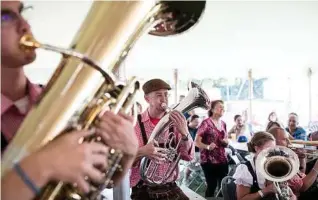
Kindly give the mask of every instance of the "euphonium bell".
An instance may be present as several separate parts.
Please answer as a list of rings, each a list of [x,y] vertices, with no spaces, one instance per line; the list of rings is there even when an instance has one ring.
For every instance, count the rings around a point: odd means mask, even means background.
[[[167,137],[164,135],[169,128],[172,124],[172,122],[169,118],[169,113],[167,113],[157,124],[149,138],[148,143],[153,142],[156,147],[158,144],[163,143],[163,147],[166,151],[167,158],[165,162],[169,163],[169,164],[164,175],[158,174],[158,168],[160,164],[151,159],[147,157],[142,158],[140,168],[140,173],[141,177],[146,183],[154,185],[167,183],[169,179],[173,174],[174,170],[178,170],[178,164],[180,159],[180,155],[178,152],[178,150],[181,140],[177,141],[174,133],[169,133]],[[193,84],[187,96],[178,104],[172,108],[168,108],[166,104],[162,105],[164,109],[168,112],[175,110],[185,113],[190,111],[196,108],[208,109],[210,105],[210,101],[208,96],[202,88],[198,84]]]
[[[119,82],[115,74],[131,48],[138,38],[148,31],[151,35],[164,36],[179,34],[191,28],[200,19],[205,7],[206,1],[148,1],[94,1],[81,27],[72,42],[69,49],[64,49],[49,45],[42,44],[29,35],[24,36],[21,40],[21,49],[28,51],[39,48],[61,53],[63,57],[59,65],[50,79],[40,99],[30,112],[2,157],[2,176],[13,166],[14,162],[37,150],[58,136],[73,129],[88,129],[93,128],[98,116],[108,109],[116,114],[120,111],[127,113],[130,111],[140,85],[135,76],[126,83]],[[112,184],[112,178],[115,172],[120,171],[120,163],[123,153],[115,149],[110,149],[108,168],[104,173],[104,184],[91,183],[91,192],[87,194],[81,194],[73,183],[51,182],[43,189],[41,195],[36,198],[42,200],[80,200],[97,199],[104,188]],[[83,139],[81,142],[93,141],[102,142],[97,136]]]

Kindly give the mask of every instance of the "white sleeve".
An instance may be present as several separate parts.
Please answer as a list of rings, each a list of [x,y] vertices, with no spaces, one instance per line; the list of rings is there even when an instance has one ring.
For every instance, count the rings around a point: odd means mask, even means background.
[[[253,178],[248,169],[246,165],[244,164],[239,164],[241,165],[237,166],[236,170],[233,176],[235,184],[240,185],[246,186],[247,187],[251,187],[253,184]]]

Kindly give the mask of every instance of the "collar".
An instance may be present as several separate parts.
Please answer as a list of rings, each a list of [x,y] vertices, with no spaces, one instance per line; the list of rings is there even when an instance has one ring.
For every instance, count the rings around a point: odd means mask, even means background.
[[[33,104],[34,104],[41,93],[42,92],[42,88],[39,85],[31,83],[28,79],[27,81],[28,94],[29,102],[28,110],[30,109]],[[1,93],[1,116],[12,106],[14,105],[14,102],[6,96],[5,95]]]
[[[141,117],[142,117],[141,121],[144,122],[150,121],[149,108],[147,108],[142,114],[141,112]]]
[[[149,121],[150,120],[149,111],[148,113],[148,108],[142,113],[141,114],[141,118],[142,116],[141,120],[143,123]]]

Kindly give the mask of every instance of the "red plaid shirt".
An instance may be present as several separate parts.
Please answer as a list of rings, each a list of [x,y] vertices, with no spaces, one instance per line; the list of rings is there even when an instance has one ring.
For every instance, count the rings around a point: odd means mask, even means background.
[[[28,81],[27,85],[28,89],[28,108],[26,113],[22,113],[17,107],[14,102],[3,94],[1,92],[1,131],[4,137],[7,141],[9,143],[15,135],[17,131],[22,123],[28,112],[36,101],[42,91],[41,87]]]
[[[193,159],[194,157],[194,148],[193,141],[191,137],[188,137],[188,141],[181,141],[178,151],[180,153],[181,157],[182,160],[189,161]],[[135,163],[131,170],[130,181],[130,186],[132,187],[136,185],[141,179],[140,174],[140,160],[136,163]],[[155,127],[152,123],[149,116],[148,111],[147,109],[146,111],[141,114],[142,122],[144,125],[145,130],[147,137],[148,139]],[[142,136],[139,123],[137,123],[135,127],[135,132],[138,138],[139,143],[139,147],[145,146]],[[157,170],[158,170],[158,174],[156,175],[163,175],[167,170],[168,166],[169,165],[165,163],[160,165]],[[172,182],[176,180],[178,178],[179,174],[177,169],[173,172],[173,176],[170,176],[172,177],[168,179],[168,182]],[[181,138],[181,134],[177,132],[176,136],[178,142]],[[164,137],[162,137],[166,139],[168,136],[169,130],[167,130]],[[159,141],[159,143],[163,142],[164,141]]]

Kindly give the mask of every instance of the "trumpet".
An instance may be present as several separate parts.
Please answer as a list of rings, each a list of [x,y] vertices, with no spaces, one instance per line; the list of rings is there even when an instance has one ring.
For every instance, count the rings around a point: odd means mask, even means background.
[[[100,115],[107,110],[116,114],[120,111],[126,113],[130,112],[140,85],[137,78],[133,77],[125,83],[120,82],[115,75],[122,63],[137,40],[145,33],[157,36],[164,36],[175,35],[185,32],[198,22],[205,8],[206,1],[163,1],[149,0],[145,1],[94,1],[85,19],[70,45],[70,50],[40,43],[30,35],[23,36],[20,41],[21,50],[32,51],[39,48],[56,52],[63,54],[61,62],[50,79],[37,103],[32,109],[4,153],[1,165],[1,173],[3,177],[15,162],[36,151],[43,146],[60,135],[75,129],[86,130],[93,128]],[[37,199],[42,200],[91,200],[99,198],[101,193],[105,188],[113,185],[112,179],[114,174],[121,171],[121,160],[124,154],[120,150],[111,148],[107,159],[108,167],[104,173],[103,180],[101,184],[87,180],[90,185],[90,194],[84,194],[79,191],[75,184],[63,182],[59,180],[50,181],[43,189]],[[100,137],[95,136],[83,139],[78,143],[87,142],[102,142]]]

